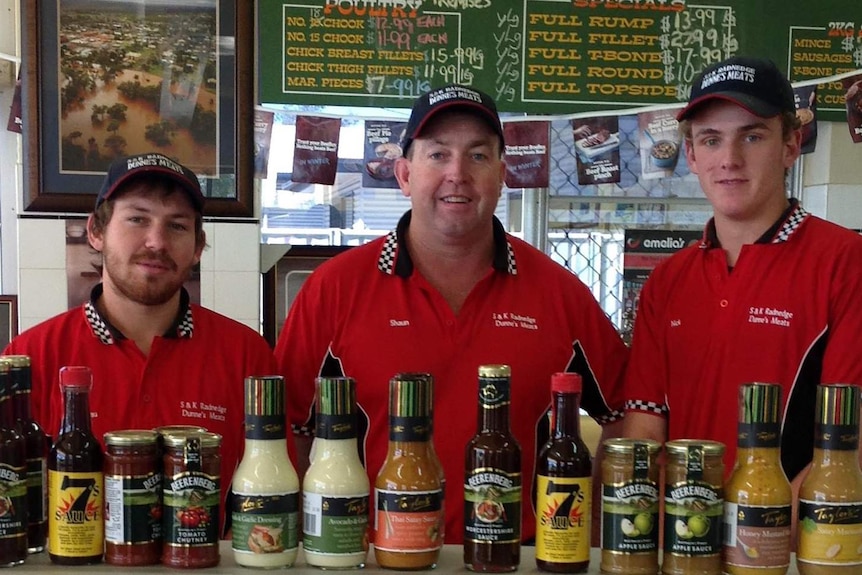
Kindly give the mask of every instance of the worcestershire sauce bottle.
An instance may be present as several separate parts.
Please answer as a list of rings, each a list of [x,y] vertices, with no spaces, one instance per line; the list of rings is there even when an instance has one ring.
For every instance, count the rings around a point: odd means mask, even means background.
[[[9,373],[9,363],[5,360],[0,360],[0,567],[22,564],[27,556],[27,510],[26,467],[26,448],[24,438],[16,431],[13,414]]]
[[[506,365],[484,365],[479,367],[478,412],[478,430],[466,447],[464,499],[464,564],[468,570],[483,572],[511,572],[518,568],[520,556],[522,481],[521,476],[521,450],[510,430],[509,417],[511,369]]]
[[[103,455],[100,444],[92,433],[90,425],[89,395],[92,385],[92,375],[89,367],[77,366],[67,366],[60,369],[60,383],[64,404],[64,413],[58,436],[50,452],[48,464],[49,502],[49,555],[52,562],[64,565],[83,565],[101,562],[104,542],[103,494],[104,490]]]
[[[588,449],[580,436],[579,402],[582,386],[581,376],[573,373],[554,373],[551,379],[552,404],[551,436],[540,450],[537,457],[536,506],[536,564],[540,570],[558,573],[586,572],[589,562],[591,529],[590,528],[592,487],[591,482],[592,460]]]

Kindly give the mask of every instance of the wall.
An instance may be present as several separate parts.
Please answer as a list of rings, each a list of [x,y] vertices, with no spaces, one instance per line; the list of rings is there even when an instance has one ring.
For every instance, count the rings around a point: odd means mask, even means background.
[[[66,309],[67,287],[65,252],[65,221],[54,215],[34,216],[22,213],[23,164],[21,137],[5,130],[14,86],[0,74],[0,224],[2,232],[2,287],[0,293],[19,295],[19,328],[23,330]],[[201,263],[201,301],[203,305],[248,325],[256,330],[261,330],[260,297],[260,227],[257,219],[227,222],[209,219],[204,225],[209,246],[204,252]],[[19,8],[21,0],[0,0],[0,71],[4,61],[20,58]]]

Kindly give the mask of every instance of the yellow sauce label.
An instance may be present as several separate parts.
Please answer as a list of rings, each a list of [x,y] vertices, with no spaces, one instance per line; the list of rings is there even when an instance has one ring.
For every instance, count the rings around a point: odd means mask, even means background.
[[[587,477],[573,478],[551,477],[539,475],[537,479],[536,546],[536,559],[556,563],[571,563],[588,561],[590,552],[591,484],[591,479]]]
[[[48,503],[49,525],[49,547],[52,554],[69,557],[88,557],[102,554],[104,541],[103,497],[104,489],[103,474],[99,472],[69,472],[49,471],[48,476],[49,499]]]
[[[862,503],[832,503],[801,500],[799,518],[799,537],[797,553],[798,561],[822,565],[862,565]]]

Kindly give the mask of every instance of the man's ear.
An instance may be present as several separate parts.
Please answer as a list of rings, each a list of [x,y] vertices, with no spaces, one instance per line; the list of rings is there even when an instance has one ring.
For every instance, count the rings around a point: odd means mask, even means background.
[[[95,222],[95,215],[91,213],[88,218],[86,226],[88,241],[91,246],[97,251],[101,252],[103,244],[103,230],[99,229]]]
[[[402,157],[395,160],[394,173],[404,197],[411,198],[410,189],[410,161],[406,158]]]

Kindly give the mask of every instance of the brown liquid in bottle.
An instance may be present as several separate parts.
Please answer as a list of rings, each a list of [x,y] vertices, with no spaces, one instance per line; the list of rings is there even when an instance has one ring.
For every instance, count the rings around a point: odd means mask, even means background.
[[[33,553],[43,551],[46,544],[48,528],[46,502],[44,497],[47,487],[47,460],[49,448],[49,441],[43,429],[32,417],[30,401],[32,384],[31,379],[31,365],[29,356],[23,355],[6,356],[10,366],[10,378],[13,396],[12,401],[17,431],[24,438],[26,449],[28,483],[27,490],[28,526],[27,532],[28,552]]]
[[[517,569],[520,561],[521,514],[521,450],[509,428],[510,381],[511,369],[505,365],[487,365],[479,367],[479,385],[478,432],[467,444],[465,462],[466,473],[464,495],[464,564],[468,570],[486,572],[509,572]]]
[[[586,571],[589,564],[590,544],[590,528],[592,489],[591,481],[592,459],[588,449],[580,435],[579,401],[582,383],[579,375],[572,373],[556,373],[552,378],[552,435],[539,452],[537,459],[537,498],[536,565],[540,570],[558,573],[572,573]]]
[[[13,419],[9,365],[7,361],[0,361],[0,486],[3,496],[0,500],[2,511],[0,515],[0,566],[9,566],[23,563],[27,555],[27,539],[26,535],[27,513],[26,490],[26,459],[24,438],[16,431]]]
[[[52,562],[64,565],[81,565],[101,562],[104,540],[103,495],[104,490],[103,459],[102,448],[90,429],[89,393],[92,385],[92,376],[88,367],[72,366],[60,369],[60,383],[64,400],[64,414],[59,435],[50,452],[48,464],[49,486],[49,556]],[[75,541],[75,548],[70,548],[64,545],[64,541]]]

